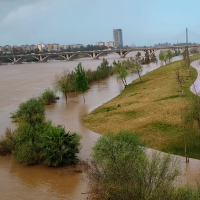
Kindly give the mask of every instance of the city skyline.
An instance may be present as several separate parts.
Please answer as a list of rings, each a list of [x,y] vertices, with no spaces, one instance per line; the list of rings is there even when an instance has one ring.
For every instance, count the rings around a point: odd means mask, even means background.
[[[74,44],[79,43],[85,45],[90,44],[94,44],[99,41],[113,41],[113,29],[120,27],[123,31],[123,35],[124,45],[129,45],[134,44],[139,46],[164,42],[169,42],[174,43],[178,40],[180,42],[184,42],[185,38],[184,34],[178,34],[184,31],[186,27],[196,33],[193,36],[189,35],[189,42],[200,42],[200,28],[198,25],[199,17],[197,13],[200,2],[196,0],[191,2],[178,0],[175,2],[171,0],[166,2],[158,0],[149,1],[145,0],[141,1],[132,0],[112,0],[108,1],[76,0],[72,1],[66,0],[60,0],[56,1],[50,0],[28,0],[30,1],[20,0],[16,1],[10,0],[0,0],[0,45],[38,44],[41,42],[46,44],[54,42],[61,44]],[[114,4],[114,8],[111,13],[109,8],[113,7]]]

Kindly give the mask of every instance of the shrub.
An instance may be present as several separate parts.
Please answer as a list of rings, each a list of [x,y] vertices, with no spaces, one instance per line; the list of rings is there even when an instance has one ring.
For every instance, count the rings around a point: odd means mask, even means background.
[[[66,133],[63,127],[59,126],[55,127],[51,127],[49,131],[49,134],[45,136],[44,142],[43,144],[42,157],[44,158],[44,162],[49,166],[56,167],[70,164],[74,164],[77,162],[76,155],[79,151],[80,141],[80,137],[75,133]]]
[[[28,165],[32,165],[37,164],[41,162],[41,154],[43,139],[43,135],[49,130],[51,126],[51,122],[43,123],[35,123],[34,125],[23,121],[20,121],[20,122],[16,131],[16,142],[15,146],[12,150],[12,154],[15,160],[23,164]]]
[[[18,143],[16,147],[14,152],[13,150],[12,156],[13,155],[15,159],[15,160],[25,165],[34,165],[40,163],[40,152],[38,152],[38,147],[33,142],[29,140],[29,141],[24,142],[19,145]]]
[[[49,104],[55,103],[56,99],[56,96],[54,91],[48,88],[48,89],[45,90],[43,94],[42,92],[41,98],[45,103],[47,105],[51,105]]]
[[[66,100],[67,98],[67,93],[70,92],[74,92],[76,91],[75,78],[75,72],[67,73],[69,72],[65,70],[61,75],[57,75],[56,74],[55,79],[53,84],[56,91],[60,91],[65,94]]]
[[[194,189],[184,188],[176,189],[173,184],[174,181],[180,173],[177,168],[177,161],[167,154],[162,156],[158,153],[154,153],[151,155],[146,156],[144,149],[140,146],[141,144],[139,137],[135,134],[128,131],[120,131],[118,135],[109,134],[100,138],[93,149],[92,160],[91,162],[85,165],[85,169],[89,178],[91,191],[90,196],[94,199],[117,200],[115,199],[132,200],[136,199],[145,200],[147,199],[152,200],[160,200],[164,199],[168,200],[183,199],[199,199],[198,195],[200,194],[198,189]]]
[[[33,123],[42,122],[44,120],[45,110],[44,106],[45,106],[44,102],[42,100],[35,98],[31,98],[25,102],[20,104],[18,109],[17,111],[13,113],[12,117],[15,118],[20,118],[29,123]]]
[[[76,155],[79,151],[80,141],[80,137],[75,133],[66,133],[62,126],[52,126],[52,121],[45,121],[44,110],[44,101],[40,99],[32,98],[24,103],[20,104],[19,109],[12,116],[17,118],[17,126],[16,130],[12,132],[10,129],[7,129],[6,134],[0,141],[0,155],[12,154],[15,160],[25,165],[32,165],[41,163],[43,161],[49,166],[55,167],[70,164],[74,164],[77,162]]]
[[[93,71],[90,69],[89,68],[86,72],[86,75],[88,79],[88,83],[90,83],[97,80],[95,76],[94,75],[94,71]]]
[[[19,122],[15,137],[16,141],[14,148],[12,150],[12,154],[15,160],[25,165],[32,165],[37,164],[43,161],[49,166],[55,167],[60,166],[71,164],[75,164],[77,160],[75,155],[79,152],[80,138],[76,133],[66,133],[63,127],[59,126],[52,126],[51,121],[39,123],[32,124],[22,121]]]
[[[0,140],[0,155],[6,155],[11,154],[11,153],[15,146],[16,140],[16,131],[12,131],[11,129],[7,128],[6,131],[5,136],[2,136]]]

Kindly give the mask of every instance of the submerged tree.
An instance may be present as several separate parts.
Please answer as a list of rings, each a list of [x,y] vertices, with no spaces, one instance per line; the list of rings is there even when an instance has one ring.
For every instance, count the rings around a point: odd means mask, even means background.
[[[174,54],[173,53],[171,50],[167,50],[167,53],[166,51],[168,61],[171,62],[171,58],[172,59]]]
[[[164,51],[161,50],[159,56],[159,58],[160,60],[165,62],[165,65],[167,60],[165,53],[164,52]]]
[[[169,63],[170,62],[173,56],[173,53],[169,50],[161,50],[159,56],[159,58],[160,60],[165,62],[166,65],[168,59]]]
[[[156,62],[157,64],[157,59],[155,53],[152,53],[151,56],[151,60],[152,62]]]
[[[83,68],[81,63],[79,63],[77,67],[75,69],[76,74],[75,79],[76,88],[78,92],[82,92],[83,93],[83,97],[84,97],[84,93],[88,88],[88,77],[87,79],[86,74],[84,68]]]
[[[68,71],[64,70],[64,71],[61,75],[57,75],[56,74],[55,79],[53,84],[56,91],[60,91],[65,94],[66,99],[67,101],[67,94],[68,92],[72,92],[76,91],[75,80],[75,73],[72,71],[70,74]]]
[[[141,53],[138,51],[136,55],[136,57],[139,61],[141,58]]]
[[[148,50],[145,54],[145,58],[144,61],[145,63],[143,64],[149,64],[150,62],[150,56]]]

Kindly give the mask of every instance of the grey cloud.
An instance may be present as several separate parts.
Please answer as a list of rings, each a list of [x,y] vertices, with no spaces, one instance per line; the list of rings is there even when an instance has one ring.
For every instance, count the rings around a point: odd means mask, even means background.
[[[45,14],[52,11],[50,10],[54,8],[54,7],[56,3],[64,1],[62,0],[56,0],[58,1],[52,0],[0,0],[0,30],[1,28],[0,37],[0,46],[3,45],[8,44],[12,45],[14,40],[16,43],[14,44],[21,44],[23,40],[26,40],[27,42],[33,38],[38,34],[37,30],[41,30],[43,28],[42,23],[43,18],[45,18]]]

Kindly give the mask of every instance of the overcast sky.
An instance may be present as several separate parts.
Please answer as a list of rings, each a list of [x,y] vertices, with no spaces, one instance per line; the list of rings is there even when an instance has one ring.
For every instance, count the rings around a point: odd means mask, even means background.
[[[194,33],[190,33],[189,37],[189,41],[194,42],[200,42],[200,0],[111,0],[0,0],[0,46],[8,45],[37,44],[41,42],[46,43],[73,44],[78,43],[85,44],[94,44],[99,41],[113,41],[113,29],[122,29],[123,35],[124,45],[129,45],[133,44],[140,45],[146,45],[161,42],[184,42],[185,38],[184,31],[186,27]]]

